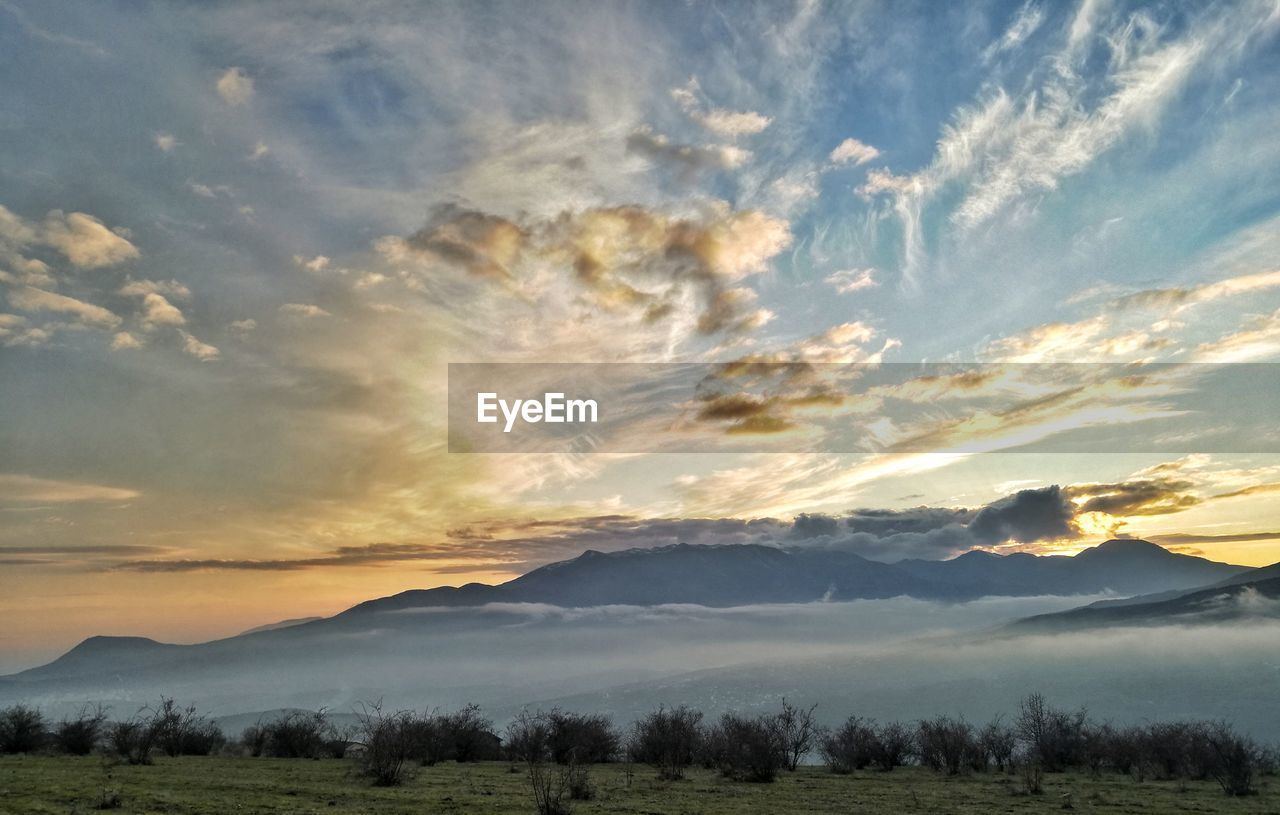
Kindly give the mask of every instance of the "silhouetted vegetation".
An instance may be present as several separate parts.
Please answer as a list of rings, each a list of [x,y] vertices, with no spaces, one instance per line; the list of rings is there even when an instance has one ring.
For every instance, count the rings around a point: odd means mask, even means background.
[[[35,752],[43,747],[45,738],[44,717],[37,709],[21,705],[16,705],[0,711],[0,753],[10,754]]]
[[[753,717],[740,716],[732,713],[724,713],[716,725],[709,728],[702,737],[702,747],[706,766],[717,768],[724,777],[751,782],[772,782],[779,771],[789,767],[789,752],[784,730],[779,716],[763,714]]]
[[[54,744],[59,751],[71,755],[89,755],[98,745],[104,735],[107,718],[107,711],[101,704],[92,706],[84,705],[75,716],[62,719],[56,727],[53,734]]]
[[[524,769],[539,815],[567,815],[575,801],[594,797],[589,766],[625,759],[628,785],[633,762],[651,765],[662,780],[679,780],[697,762],[729,779],[769,783],[816,752],[829,770],[840,775],[873,769],[882,773],[912,763],[949,776],[990,772],[1007,773],[1017,779],[1022,794],[1041,794],[1047,775],[1071,770],[1097,778],[1110,771],[1143,781],[1215,782],[1227,796],[1255,794],[1260,776],[1275,771],[1276,755],[1224,721],[1171,721],[1122,726],[1092,720],[1085,709],[1069,711],[1054,707],[1040,693],[1023,697],[1012,721],[999,716],[977,729],[962,717],[942,715],[908,724],[852,716],[830,731],[816,723],[813,707],[801,708],[784,701],[780,712],[749,715],[725,713],[714,724],[704,724],[702,712],[686,706],[662,707],[635,720],[624,743],[608,716],[560,710],[519,714],[499,739],[482,710],[474,704],[450,713],[385,712],[380,703],[362,705],[357,713],[358,727],[349,737],[338,732],[325,711],[290,711],[245,729],[234,749],[242,755],[305,759],[340,758],[350,750],[364,776],[381,786],[399,785],[412,765],[430,766],[443,761],[466,763],[504,758]],[[212,755],[223,747],[226,739],[213,721],[167,697],[125,721],[108,722],[106,708],[88,705],[50,727],[39,710],[19,704],[0,711],[0,751],[7,753],[53,752],[85,756],[100,748],[133,766],[151,764],[154,756]]]
[[[703,735],[702,721],[703,713],[682,705],[674,708],[662,707],[634,722],[628,752],[633,761],[652,765],[663,779],[674,780],[683,777],[684,770],[693,764],[699,750]]]
[[[595,789],[590,780],[589,764],[578,760],[578,748],[568,744],[575,739],[572,734],[590,718],[592,730],[602,724],[600,717],[583,717],[557,710],[533,713],[526,710],[521,712],[508,727],[505,741],[507,757],[513,762],[523,764],[536,812],[540,815],[569,815],[572,811],[572,800],[589,800],[595,796]]]
[[[294,711],[286,713],[265,723],[260,722],[246,729],[241,736],[241,744],[251,756],[266,756],[280,758],[306,758],[313,759],[325,756],[342,757],[348,740],[340,737],[335,728],[329,721],[324,709],[317,711]]]
[[[406,767],[413,759],[417,742],[416,724],[418,720],[413,711],[384,712],[381,701],[362,705],[357,714],[361,750],[359,754],[361,772],[379,786],[395,786],[403,781]]]

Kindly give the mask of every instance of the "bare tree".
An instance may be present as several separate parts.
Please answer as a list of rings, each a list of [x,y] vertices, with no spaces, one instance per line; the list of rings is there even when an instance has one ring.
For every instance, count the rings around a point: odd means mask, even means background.
[[[36,751],[42,746],[45,738],[44,718],[38,709],[19,704],[0,711],[0,753],[27,753]]]
[[[824,737],[820,746],[820,751],[827,766],[833,773],[847,774],[866,767],[874,760],[876,745],[875,721],[852,715],[844,723]]]
[[[569,815],[572,811],[571,800],[588,800],[594,796],[587,765],[577,761],[576,752],[571,747],[563,763],[553,762],[553,740],[556,724],[552,715],[540,712],[534,713],[524,710],[508,726],[504,743],[509,758],[524,764],[537,815]]]
[[[814,715],[817,705],[811,706],[807,709],[796,707],[783,698],[781,710],[777,716],[778,723],[787,752],[787,769],[795,772],[803,758],[816,748],[822,735],[822,728],[816,723]]]
[[[884,724],[875,730],[875,737],[872,747],[873,762],[884,772],[892,771],[896,766],[901,766],[911,752],[914,744],[913,735],[909,729],[899,722],[893,721]]]
[[[938,716],[931,720],[921,720],[918,725],[918,745],[921,761],[927,766],[951,775],[958,775],[965,766],[970,764],[977,746],[972,727],[961,717]]]
[[[1012,728],[1005,724],[1002,716],[998,715],[983,727],[978,735],[978,744],[981,751],[984,763],[990,760],[998,771],[1004,772],[1012,769],[1012,760],[1016,745],[1016,736]]]
[[[361,755],[361,771],[378,786],[394,786],[403,782],[406,766],[413,756],[415,742],[414,725],[418,717],[410,711],[384,712],[382,702],[362,703],[356,715],[359,723],[359,742],[364,749]]]
[[[62,752],[71,755],[87,755],[93,751],[104,733],[104,728],[107,718],[107,710],[100,703],[92,706],[85,704],[74,717],[65,718],[58,724],[54,734],[54,739],[58,749]]]
[[[1219,783],[1226,795],[1233,796],[1245,796],[1256,792],[1254,785],[1255,776],[1263,762],[1262,751],[1254,741],[1235,732],[1227,722],[1213,722],[1204,727],[1204,738],[1208,746],[1205,773]]]
[[[725,712],[718,723],[706,733],[704,749],[710,764],[718,769],[723,776],[737,780],[768,783],[775,780],[777,772],[789,766],[788,744],[778,717],[769,715],[747,717]]]
[[[702,737],[702,713],[682,705],[674,708],[663,707],[634,722],[630,749],[635,759],[656,768],[662,778],[672,780],[683,778],[684,769],[692,765]]]

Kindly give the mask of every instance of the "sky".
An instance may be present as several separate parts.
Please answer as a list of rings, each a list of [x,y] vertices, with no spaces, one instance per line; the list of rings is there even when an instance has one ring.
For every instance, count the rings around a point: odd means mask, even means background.
[[[137,634],[180,643],[213,638],[276,619],[333,613],[362,600],[410,588],[504,579],[588,548],[723,542],[842,546],[878,559],[951,556],[970,548],[1072,553],[1114,535],[1142,536],[1177,550],[1252,566],[1280,561],[1280,433],[1269,425],[1270,368],[1280,354],[1280,3],[1222,3],[552,2],[532,8],[516,3],[0,3],[0,555],[0,669],[34,665],[92,634]],[[750,371],[752,396],[705,392],[682,403],[703,429],[697,449],[634,443],[659,433],[642,410],[623,423],[630,447],[502,455],[448,452],[448,365],[455,362],[710,363],[730,382]],[[830,394],[831,381],[790,378],[797,365],[981,363],[979,381],[909,376],[868,400]],[[1111,379],[1028,381],[1027,363],[1184,363],[1120,395]],[[871,453],[821,442],[832,427],[854,427],[887,443]],[[1069,433],[1087,426],[1121,431],[1126,441],[1083,450]],[[1001,401],[959,425],[946,404],[975,394]]]

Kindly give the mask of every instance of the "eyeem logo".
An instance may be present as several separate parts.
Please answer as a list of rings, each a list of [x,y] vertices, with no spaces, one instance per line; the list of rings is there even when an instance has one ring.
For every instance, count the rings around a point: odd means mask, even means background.
[[[595,400],[566,399],[564,393],[545,392],[541,401],[534,399],[519,399],[509,402],[492,392],[477,393],[477,423],[497,423],[499,409],[505,420],[503,433],[510,433],[517,419],[530,423],[597,423],[597,404]]]

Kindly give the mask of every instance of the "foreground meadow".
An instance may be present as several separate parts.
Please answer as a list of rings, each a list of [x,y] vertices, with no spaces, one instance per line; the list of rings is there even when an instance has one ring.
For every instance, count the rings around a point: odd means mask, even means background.
[[[101,757],[0,756],[0,812],[25,815],[87,813],[106,807],[131,815],[224,815],[228,813],[273,813],[529,815],[534,811],[525,774],[499,762],[464,765],[449,763],[419,769],[399,787],[374,787],[356,775],[353,763],[341,760],[290,760],[217,757],[158,758],[152,767],[106,763]],[[1075,812],[1136,813],[1218,812],[1280,813],[1280,794],[1266,777],[1257,796],[1230,799],[1212,782],[1142,782],[1109,773],[1095,779],[1080,773],[1047,774],[1042,796],[1022,795],[1018,779],[997,773],[949,777],[912,766],[885,773],[869,771],[841,777],[816,766],[781,774],[773,785],[727,781],[711,771],[695,769],[683,781],[661,782],[650,768],[636,766],[630,776],[622,765],[601,765],[592,769],[595,800],[574,803],[574,813],[625,813],[633,815],[744,815],[759,813],[983,813],[1058,812],[1069,806]]]

